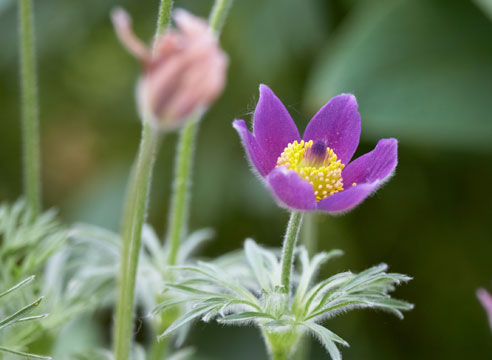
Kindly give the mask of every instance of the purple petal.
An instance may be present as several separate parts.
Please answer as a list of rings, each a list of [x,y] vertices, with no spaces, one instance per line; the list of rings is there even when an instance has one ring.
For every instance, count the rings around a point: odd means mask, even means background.
[[[288,170],[283,166],[274,169],[267,177],[267,181],[277,200],[281,206],[290,208],[296,210],[312,210],[316,209],[316,201],[313,188],[311,184],[300,177],[295,171]]]
[[[479,288],[476,293],[477,297],[486,311],[489,319],[489,323],[492,330],[492,296],[484,289]]]
[[[342,172],[343,182],[346,187],[350,186],[354,182],[358,184],[367,183],[371,183],[377,180],[383,180],[392,174],[397,164],[397,140],[392,138],[390,139],[381,139],[376,146],[375,149],[370,152],[365,154],[351,162]]]
[[[363,200],[376,190],[384,182],[378,181],[371,183],[367,183],[355,186],[351,186],[340,192],[334,194],[318,202],[318,209],[333,214],[338,214],[346,212],[352,209],[364,201]]]
[[[237,120],[232,123],[234,128],[238,133],[242,141],[242,143],[246,151],[248,157],[251,163],[258,171],[260,175],[265,176],[268,174],[266,161],[265,156],[263,151],[258,144],[254,136],[250,132],[247,127],[244,120]]]
[[[291,142],[300,140],[300,135],[294,122],[285,107],[268,86],[264,85],[260,85],[260,97],[254,115],[254,134],[259,145],[263,150],[265,154],[265,161],[267,165],[266,169],[269,173],[276,166],[277,160],[287,145]]]
[[[312,140],[315,141],[319,140],[324,141],[326,145],[332,149],[343,164],[347,164],[352,157],[358,145],[361,131],[361,120],[356,100],[353,94],[341,94],[331,99],[326,105],[322,107],[309,123],[302,138],[306,141]]]

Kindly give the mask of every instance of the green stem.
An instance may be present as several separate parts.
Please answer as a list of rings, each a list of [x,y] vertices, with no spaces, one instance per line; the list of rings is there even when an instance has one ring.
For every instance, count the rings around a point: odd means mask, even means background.
[[[176,154],[175,171],[170,209],[169,228],[167,235],[167,240],[169,243],[169,250],[168,265],[176,265],[180,244],[186,232],[187,218],[189,211],[189,202],[190,196],[189,192],[191,180],[193,154],[193,146],[196,136],[198,128],[198,124],[201,113],[194,119],[188,121],[180,133],[177,146]],[[219,36],[229,10],[233,0],[216,0],[210,16],[210,25],[213,31]]]
[[[132,341],[134,305],[134,295],[137,269],[140,250],[142,228],[145,220],[148,196],[152,171],[159,142],[159,133],[148,121],[144,121],[142,137],[135,165],[132,171],[127,192],[122,224],[122,255],[120,268],[114,330],[114,351],[116,360],[128,360]]]
[[[289,293],[290,291],[290,279],[294,257],[294,251],[297,240],[302,223],[303,213],[301,212],[292,212],[289,221],[286,233],[284,239],[282,254],[282,263],[281,282],[285,290]]]
[[[210,26],[217,36],[219,36],[228,14],[234,0],[216,0],[213,8],[209,18],[209,22]]]
[[[317,250],[317,240],[318,236],[317,213],[310,213],[306,215],[304,220],[303,229],[301,239],[302,237],[302,242],[306,248],[308,252],[309,256],[313,256]]]
[[[171,203],[168,234],[169,252],[168,265],[172,266],[177,264],[177,260],[180,244],[185,234],[187,220],[189,209],[189,201],[190,195],[189,191],[191,180],[192,165],[194,142],[197,133],[198,125],[198,118],[192,121],[188,121],[181,131],[176,152],[175,171]]]
[[[159,10],[156,33],[155,35],[158,36],[164,33],[170,22],[171,11],[173,4],[173,0],[161,0]]]
[[[169,226],[167,234],[167,239],[169,246],[169,256],[167,260],[168,265],[176,265],[181,242],[186,235],[187,221],[189,211],[190,191],[195,139],[198,131],[198,123],[202,114],[195,114],[195,118],[189,120],[181,130],[177,145],[174,178],[169,214]],[[210,26],[217,36],[219,36],[224,23],[233,0],[216,0],[210,16]],[[159,13],[158,28],[157,33],[162,33],[169,23],[169,13],[172,6],[172,0],[162,0]],[[154,344],[155,348],[151,355],[153,360],[162,359],[169,344],[165,343],[161,345]]]
[[[295,352],[293,356],[293,360],[302,360],[309,359],[311,350],[310,338],[306,336],[303,336],[299,341],[299,343],[296,348]]]
[[[152,360],[160,360],[165,359],[166,354],[168,350],[168,338],[163,338],[158,341],[153,341],[149,359]]]
[[[272,358],[272,360],[287,360],[288,358],[288,356],[286,352],[275,352],[271,354]]]
[[[32,4],[32,0],[19,0],[20,56],[20,74],[22,105],[22,123],[23,145],[24,175],[24,190],[28,203],[35,217],[40,210],[41,204],[40,159],[38,97],[37,90],[37,78],[35,61],[34,34],[34,25]]]
[[[304,222],[302,228],[302,234],[301,236],[302,242],[306,248],[310,257],[314,256],[317,250],[318,226],[316,213],[310,213],[305,216]],[[300,340],[293,357],[294,360],[305,360],[310,358],[311,343],[309,337],[304,336]]]

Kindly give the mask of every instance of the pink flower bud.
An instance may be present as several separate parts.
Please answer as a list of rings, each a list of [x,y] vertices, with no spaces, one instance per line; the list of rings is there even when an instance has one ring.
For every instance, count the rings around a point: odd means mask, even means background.
[[[216,37],[206,22],[183,10],[175,10],[174,19],[177,25],[177,29],[170,29],[156,38],[152,49],[148,48],[141,40],[136,37],[131,28],[131,19],[123,9],[117,9],[112,12],[112,20],[118,37],[128,50],[142,62],[143,68],[143,73],[137,88],[137,98],[140,110],[144,118],[150,115],[157,125],[165,129],[173,129],[181,126],[190,115],[207,107],[221,94],[225,84],[226,70],[228,61],[226,56],[220,48]]]

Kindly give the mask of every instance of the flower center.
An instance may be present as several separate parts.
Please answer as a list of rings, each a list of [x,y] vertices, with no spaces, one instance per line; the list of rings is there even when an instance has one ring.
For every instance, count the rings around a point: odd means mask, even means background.
[[[312,140],[306,142],[303,140],[299,143],[295,141],[289,144],[278,158],[276,166],[285,166],[290,170],[294,170],[304,179],[312,184],[316,199],[318,201],[343,190],[343,181],[341,173],[345,165],[339,160],[333,150],[320,141],[313,142]]]

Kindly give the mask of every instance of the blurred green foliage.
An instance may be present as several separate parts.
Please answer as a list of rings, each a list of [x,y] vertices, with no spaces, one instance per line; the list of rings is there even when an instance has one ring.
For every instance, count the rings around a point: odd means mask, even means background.
[[[481,359],[492,353],[492,338],[485,315],[474,295],[477,286],[489,286],[492,279],[492,247],[490,226],[492,190],[488,186],[492,181],[492,118],[488,108],[492,91],[492,24],[484,1],[431,0],[303,0],[236,0],[220,41],[230,57],[229,83],[223,96],[203,120],[198,138],[190,228],[214,227],[218,236],[203,252],[211,257],[240,247],[247,236],[262,244],[279,246],[288,219],[249,170],[240,143],[230,124],[235,117],[249,119],[256,103],[258,83],[267,83],[287,106],[301,129],[318,108],[337,92],[353,92],[358,98],[364,126],[359,154],[371,149],[380,137],[396,136],[400,141],[399,165],[395,178],[372,198],[345,217],[318,217],[320,250],[343,249],[347,256],[327,267],[326,274],[349,269],[358,271],[383,261],[391,265],[390,270],[411,275],[416,279],[394,294],[417,305],[402,322],[382,313],[355,312],[329,322],[328,327],[351,342],[351,348],[343,350],[344,359]],[[118,230],[126,179],[138,144],[140,128],[134,105],[134,87],[140,68],[115,39],[108,15],[112,5],[123,5],[134,17],[136,33],[149,40],[154,30],[158,1],[115,0],[35,1],[42,130],[42,147],[45,207],[56,205],[66,222],[87,221]],[[21,193],[16,2],[0,0],[0,92],[1,120],[0,143],[0,199],[12,201]],[[262,341],[254,329],[238,329],[198,324],[188,342],[197,345],[201,359],[229,359],[232,350],[236,359],[266,359]],[[161,235],[165,233],[175,139],[174,134],[165,139],[154,176],[149,219]],[[103,341],[109,341],[109,315],[98,313],[82,326],[67,326],[66,339],[81,337],[80,331],[100,329]],[[175,4],[207,17],[212,0],[176,0]],[[313,342],[313,359],[326,357],[320,346]],[[145,326],[141,328],[140,338],[145,339]]]

